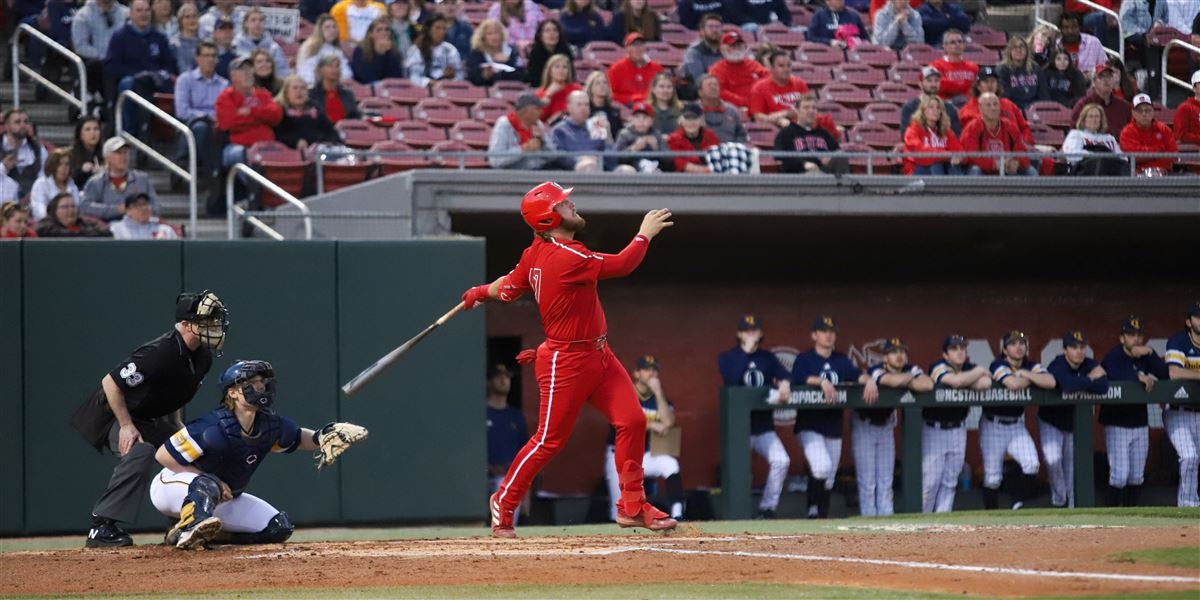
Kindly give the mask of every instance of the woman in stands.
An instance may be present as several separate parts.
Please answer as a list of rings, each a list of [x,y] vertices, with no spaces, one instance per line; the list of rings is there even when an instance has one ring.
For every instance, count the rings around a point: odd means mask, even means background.
[[[250,54],[252,62],[255,82],[254,83],[255,87],[260,87],[267,90],[270,94],[276,94],[282,88],[282,80],[277,74],[275,62],[270,52],[260,48],[255,50]]]
[[[1003,96],[1018,106],[1022,111],[1026,110],[1031,103],[1038,100],[1039,81],[1039,72],[1035,66],[1030,54],[1027,41],[1019,36],[1013,36],[1009,38],[1001,63],[996,68],[999,79],[999,85]]]
[[[425,22],[413,46],[409,49],[405,59],[405,65],[410,81],[419,86],[426,87],[438,80],[460,80],[464,78],[461,56],[456,48],[446,40],[446,34],[449,23],[447,19],[439,14],[433,12]]]
[[[568,42],[580,50],[592,41],[609,40],[613,37],[603,17],[590,0],[567,0],[559,19]]]
[[[77,203],[80,196],[79,188],[71,177],[71,157],[69,149],[61,148],[53,152],[46,158],[43,169],[43,173],[35,182],[32,187],[30,197],[30,207],[32,211],[32,217],[35,221],[40,220],[46,216],[48,203],[60,193],[68,193]]]
[[[100,171],[104,165],[101,142],[101,122],[97,117],[89,116],[81,120],[76,124],[74,132],[73,143],[70,149],[70,158],[71,176],[77,188],[81,189],[91,176]]]
[[[1027,40],[1031,58],[1036,67],[1043,68],[1052,62],[1057,47],[1057,30],[1049,25],[1041,25],[1034,29]]]
[[[1081,109],[1075,128],[1070,131],[1064,141],[1062,149],[1073,172],[1077,174],[1101,174],[1118,171],[1124,163],[1124,159],[1116,159],[1116,155],[1122,154],[1118,140],[1108,132],[1107,118],[1104,110],[1099,104],[1088,104]],[[1128,168],[1123,172],[1128,175]]]
[[[307,86],[297,75],[291,75],[284,80],[283,88],[275,99],[283,111],[283,117],[274,130],[277,141],[302,152],[319,143],[340,144],[342,140],[338,132],[320,104],[314,102]]]
[[[905,153],[942,153],[942,156],[906,157],[904,170],[906,174],[925,175],[962,175],[962,156],[946,154],[948,152],[962,152],[963,148],[950,126],[950,122],[941,99],[935,96],[924,96],[904,136]]]
[[[1053,52],[1051,62],[1039,73],[1039,92],[1038,99],[1057,102],[1069,108],[1073,108],[1076,102],[1086,94],[1089,84],[1081,72],[1077,69],[1069,52],[1058,47]]]
[[[1123,62],[1118,57],[1109,57],[1107,63],[1116,70],[1118,75],[1117,80],[1118,84],[1114,90],[1114,95],[1132,103],[1133,98],[1139,93],[1136,81],[1128,72]]]
[[[275,71],[281,77],[290,74],[287,58],[279,45],[266,30],[265,15],[259,8],[253,7],[246,11],[242,21],[242,32],[234,39],[233,48],[238,55],[245,56],[252,56],[255,50],[261,49],[267,51],[275,66]]]
[[[413,18],[415,6],[404,0],[397,0],[388,5],[388,13],[394,46],[401,56],[405,55],[412,44],[416,34],[416,28],[419,23],[419,19]]]
[[[342,49],[337,23],[327,14],[322,14],[317,20],[310,35],[299,48],[296,59],[296,70],[299,75],[308,86],[314,86],[318,78],[316,72],[318,60],[325,56],[337,56],[340,60],[340,80],[349,80],[353,78],[353,73]]]
[[[552,56],[561,54],[570,57],[574,57],[574,51],[562,35],[562,27],[556,20],[542,21],[538,27],[536,36],[528,52],[527,73],[529,84],[536,89],[542,86],[542,77],[546,64]]]
[[[173,13],[174,11],[172,0],[152,0],[151,5],[152,27],[160,32],[169,39],[175,37],[179,31],[179,24],[178,20]]]
[[[569,57],[565,55],[554,55],[548,60],[544,68],[542,78],[542,86],[536,91],[536,95],[546,103],[542,111],[542,122],[551,125],[566,111],[567,97],[571,92],[583,89],[580,85],[574,82],[574,73],[573,66]]]
[[[683,105],[678,96],[675,84],[670,74],[666,72],[659,72],[652,80],[651,86],[650,103],[654,113],[654,128],[663,135],[669,135],[677,129]]]
[[[184,3],[178,10],[176,18],[178,25],[176,33],[169,38],[171,45],[176,57],[179,73],[182,74],[196,67],[195,60],[196,50],[201,40],[199,36],[199,12],[193,3]]]
[[[0,207],[0,239],[32,238],[39,237],[30,226],[31,220],[30,209],[14,201],[6,201]]]
[[[641,33],[647,42],[661,41],[661,20],[657,13],[649,7],[647,0],[621,0],[620,10],[612,15],[611,29],[613,30],[613,40],[620,43],[628,33],[636,32]]]
[[[602,71],[594,71],[588,77],[583,88],[589,99],[591,117],[602,113],[607,118],[610,132],[618,132],[625,126],[619,109],[612,101],[612,91],[606,73]]]
[[[507,27],[509,41],[519,48],[523,48],[533,42],[535,34],[540,34],[539,24],[543,21],[543,14],[540,8],[531,0],[497,0],[490,8],[487,14],[487,18],[497,20]]]
[[[521,63],[519,52],[507,42],[507,32],[499,21],[489,19],[481,22],[472,35],[470,52],[467,56],[465,65],[468,81],[479,86],[490,86],[497,81],[525,81],[526,73]]]
[[[62,193],[51,200],[47,206],[47,215],[37,223],[37,234],[40,237],[113,237],[106,225],[94,219],[81,217],[78,212],[78,203],[70,194]]]
[[[403,59],[396,49],[393,41],[390,22],[387,17],[380,17],[371,23],[367,34],[354,50],[351,65],[355,80],[364,84],[372,84],[385,78],[400,78],[404,76]]]
[[[310,101],[325,114],[329,121],[335,124],[345,118],[354,119],[361,118],[361,112],[353,93],[340,83],[340,77],[342,58],[336,55],[327,55],[319,59],[316,70],[318,79],[317,83],[308,94]]]

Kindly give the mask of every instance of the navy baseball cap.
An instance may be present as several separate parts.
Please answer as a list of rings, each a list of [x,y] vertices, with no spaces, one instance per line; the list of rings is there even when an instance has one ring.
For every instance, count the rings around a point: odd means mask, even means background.
[[[1022,331],[1016,330],[1011,330],[1004,335],[1002,339],[1003,346],[1006,346],[1016,341],[1023,341],[1028,343],[1028,338]]]
[[[978,72],[977,79],[990,78],[999,78],[998,73],[995,68],[988,66],[981,66]]]
[[[890,353],[894,351],[907,350],[907,344],[905,344],[903,340],[897,337],[886,339],[883,349],[884,353]]]
[[[1191,317],[1195,317],[1200,316],[1200,301],[1196,301],[1189,307],[1188,316]]]
[[[647,369],[660,370],[659,364],[656,358],[652,355],[644,355],[639,357],[636,363],[636,369]]]
[[[1066,348],[1076,346],[1083,346],[1087,345],[1088,341],[1086,336],[1082,330],[1069,330],[1063,335],[1062,339],[1063,347]]]
[[[1138,317],[1132,315],[1123,320],[1121,327],[1121,333],[1126,334],[1141,334],[1144,328],[1142,320]]]
[[[944,352],[953,347],[965,347],[969,344],[967,340],[964,336],[957,334],[952,334],[945,339],[942,347]]]
[[[744,315],[739,321],[738,331],[747,331],[751,330],[762,329],[761,322],[754,314]]]
[[[812,331],[819,331],[828,330],[837,331],[838,328],[833,318],[827,315],[819,315],[814,321],[812,327]]]

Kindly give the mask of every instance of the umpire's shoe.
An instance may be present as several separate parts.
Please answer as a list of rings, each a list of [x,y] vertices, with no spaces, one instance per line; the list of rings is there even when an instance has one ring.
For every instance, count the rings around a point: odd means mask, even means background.
[[[213,516],[207,518],[194,523],[185,528],[180,532],[176,547],[180,549],[189,550],[201,548],[215,537],[220,532],[222,525],[220,518]]]
[[[92,524],[85,543],[85,548],[103,548],[133,546],[133,541],[130,535],[124,531],[111,519],[93,516]]]

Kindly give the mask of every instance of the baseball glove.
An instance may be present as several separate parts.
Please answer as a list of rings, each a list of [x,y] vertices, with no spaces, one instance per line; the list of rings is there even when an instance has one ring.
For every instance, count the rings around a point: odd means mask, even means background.
[[[368,432],[366,428],[349,423],[330,423],[314,433],[314,440],[318,446],[313,456],[318,470],[324,466],[332,464],[335,460],[353,444],[367,438]]]

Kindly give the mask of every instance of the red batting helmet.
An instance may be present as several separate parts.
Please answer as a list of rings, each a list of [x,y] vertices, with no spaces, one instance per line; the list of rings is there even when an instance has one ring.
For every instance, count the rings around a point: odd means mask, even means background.
[[[555,212],[555,207],[567,199],[573,188],[563,188],[555,182],[543,182],[532,189],[522,198],[521,209],[521,214],[526,223],[538,232],[548,231],[560,226],[562,216]]]

